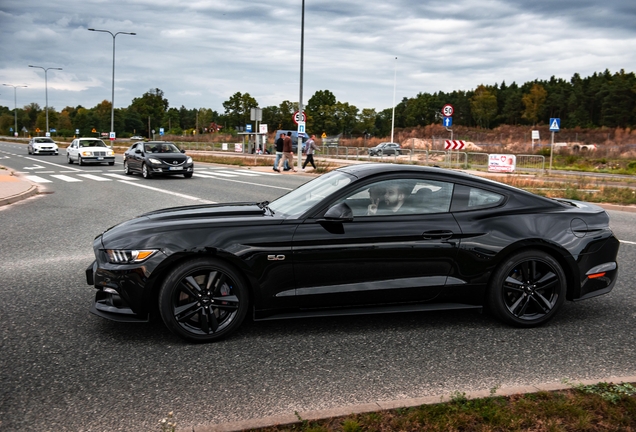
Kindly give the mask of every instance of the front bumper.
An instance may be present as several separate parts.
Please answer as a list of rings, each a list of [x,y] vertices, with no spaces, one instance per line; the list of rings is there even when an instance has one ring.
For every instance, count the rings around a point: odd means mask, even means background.
[[[82,160],[83,163],[114,163],[116,157],[112,156],[80,156]]]
[[[48,148],[34,148],[33,151],[34,154],[52,154],[57,155],[59,154],[59,150],[58,149]]]
[[[187,173],[193,173],[193,164],[189,165],[175,166],[164,165],[152,166],[154,165],[149,165],[150,170],[153,175],[177,175]]]

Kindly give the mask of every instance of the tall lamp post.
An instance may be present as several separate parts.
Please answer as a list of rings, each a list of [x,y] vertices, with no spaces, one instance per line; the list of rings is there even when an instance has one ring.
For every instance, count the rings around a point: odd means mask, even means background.
[[[302,166],[302,137],[300,136],[300,132],[305,133],[306,124],[304,120],[303,93],[303,74],[304,52],[304,32],[305,10],[305,0],[302,0],[301,29],[301,39],[300,62],[300,74],[299,107],[298,107],[300,118],[298,130],[297,147],[297,165],[299,170]]]
[[[46,106],[45,111],[46,109],[46,132],[48,135],[50,131],[49,128],[48,105],[48,87],[47,72],[52,69],[55,70],[62,70],[62,68],[55,68],[53,67],[45,68],[41,66],[28,65],[29,67],[42,69],[45,73],[45,90]]]
[[[116,36],[120,34],[131,35],[136,35],[136,33],[126,32],[121,32],[113,33],[107,30],[89,28],[88,30],[91,31],[108,33],[112,36],[113,42],[113,54],[112,77],[112,83],[111,106],[111,129],[110,127],[111,137],[114,132],[114,94],[115,72],[115,42]]]
[[[393,144],[394,134],[394,128],[395,110],[395,106],[396,86],[397,66],[397,57],[395,57],[396,63],[395,61],[394,82],[393,103],[392,117],[391,136],[391,141]]]
[[[18,135],[17,126],[17,89],[18,87],[22,87],[26,88],[28,86],[24,85],[20,85],[2,84],[5,86],[9,86],[14,88],[14,114],[15,124],[14,135],[16,136]]]

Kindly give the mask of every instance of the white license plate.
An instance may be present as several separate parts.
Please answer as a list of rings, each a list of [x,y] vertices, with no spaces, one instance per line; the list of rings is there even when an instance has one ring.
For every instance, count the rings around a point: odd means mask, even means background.
[[[184,168],[182,167],[169,167],[169,170],[181,170]]]
[[[97,160],[102,160],[105,158],[101,157],[98,157]]]

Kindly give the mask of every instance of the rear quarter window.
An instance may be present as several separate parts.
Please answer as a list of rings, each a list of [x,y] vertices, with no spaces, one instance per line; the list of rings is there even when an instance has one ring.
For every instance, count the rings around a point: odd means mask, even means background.
[[[476,210],[496,207],[502,204],[505,200],[505,195],[504,195],[491,191],[474,187],[462,185],[456,185],[453,198],[451,209],[452,212]]]

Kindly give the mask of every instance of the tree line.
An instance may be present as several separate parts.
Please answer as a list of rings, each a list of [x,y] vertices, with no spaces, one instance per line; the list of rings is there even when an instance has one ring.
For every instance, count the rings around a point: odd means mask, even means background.
[[[429,125],[441,121],[441,109],[446,103],[454,106],[453,125],[491,129],[501,125],[528,125],[547,124],[550,118],[561,118],[561,128],[633,128],[636,124],[636,74],[622,70],[613,74],[608,70],[583,78],[577,73],[568,81],[554,76],[547,80],[535,80],[519,85],[514,82],[510,84],[479,85],[475,90],[431,93],[420,93],[413,97],[404,97],[394,108],[388,108],[378,112],[371,108],[360,109],[346,102],[339,101],[330,90],[315,91],[304,108],[307,118],[306,131],[318,134],[354,136],[389,136],[394,121],[394,128],[405,128]],[[192,109],[171,107],[162,90],[155,88],[134,99],[128,107],[115,109],[115,131],[118,137],[136,135],[151,136],[151,131],[163,128],[166,134],[187,135],[215,132],[235,133],[251,123],[250,109],[258,106],[258,101],[248,93],[237,92],[223,103],[224,113],[205,108]],[[68,106],[58,112],[53,106],[48,109],[49,125],[60,136],[74,136],[77,129],[84,137],[96,132],[108,132],[110,128],[111,104],[106,100],[92,108]],[[286,100],[277,105],[262,108],[262,123],[269,126],[270,131],[277,129],[297,129],[292,117],[299,103]],[[27,130],[30,135],[44,134],[46,126],[46,112],[36,102],[17,109],[18,131]],[[0,105],[0,132],[8,135],[14,126],[14,110]]]

